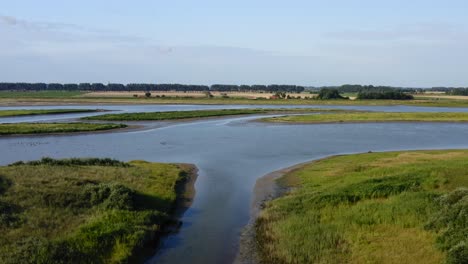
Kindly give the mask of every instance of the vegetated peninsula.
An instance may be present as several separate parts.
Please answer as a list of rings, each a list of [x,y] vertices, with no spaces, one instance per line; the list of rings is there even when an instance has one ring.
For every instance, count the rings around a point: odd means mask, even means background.
[[[110,130],[124,128],[128,126],[124,124],[113,124],[105,123],[107,124],[87,123],[2,123],[0,126],[0,135],[25,135],[32,134],[30,135],[41,134],[59,134],[63,133],[86,132],[92,132]]]
[[[90,109],[32,109],[28,110],[0,110],[0,117],[8,117],[19,116],[40,115],[61,114],[83,113],[98,112],[102,111],[104,110]]]
[[[369,122],[468,122],[468,113],[446,112],[342,112],[338,113],[317,114],[311,115],[295,115],[264,118],[260,121],[286,123],[360,123]]]
[[[19,162],[6,166],[0,167],[0,229],[1,233],[0,246],[0,263],[7,263],[86,263],[128,263],[143,262],[145,255],[144,250],[147,245],[154,252],[154,244],[162,233],[164,226],[173,221],[173,214],[177,201],[184,196],[184,184],[190,179],[194,179],[195,168],[191,165],[181,164],[152,163],[143,161],[121,162],[115,160],[94,158],[57,160],[44,157],[41,161]]]
[[[468,150],[449,150],[445,151],[420,151],[373,153],[332,157],[310,163],[288,173],[278,180],[279,185],[291,191],[281,197],[268,202],[256,222],[256,238],[261,259],[265,263],[452,263],[465,263],[468,258],[468,170]]]
[[[298,113],[321,112],[340,112],[346,110],[334,109],[304,108],[295,108],[289,109],[285,108],[277,109],[272,109],[261,108],[257,109],[229,109],[207,110],[178,111],[156,112],[123,113],[121,114],[108,114],[86,117],[81,119],[88,120],[117,121],[155,121],[166,120],[187,119],[202,118],[226,116],[239,115],[267,114],[284,113]]]

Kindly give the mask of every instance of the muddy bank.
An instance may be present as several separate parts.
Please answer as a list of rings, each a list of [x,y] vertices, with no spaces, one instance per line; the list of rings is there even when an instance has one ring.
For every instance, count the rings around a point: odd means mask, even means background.
[[[187,168],[188,172],[185,178],[177,183],[176,188],[177,198],[174,210],[173,216],[178,218],[192,205],[196,192],[195,187],[195,183],[198,176],[198,170],[196,166],[191,164],[180,163],[182,164],[177,164],[183,168]]]
[[[168,219],[166,223],[162,225],[162,229],[152,235],[151,241],[135,254],[136,255],[132,262],[139,263],[147,263],[158,251],[162,242],[163,242],[165,238],[171,234],[176,233],[183,224],[180,219],[187,209],[192,205],[195,194],[195,183],[198,176],[198,170],[196,166],[192,164],[182,163],[175,163],[179,166],[187,171],[187,174],[182,176],[180,180],[176,182],[175,188],[177,197]]]
[[[162,240],[166,236],[172,233],[177,232],[183,223],[180,220],[181,217],[185,212],[192,204],[196,193],[195,188],[195,183],[198,176],[198,170],[196,166],[192,164],[181,163],[177,163],[177,165],[186,170],[187,174],[182,176],[182,177],[176,184],[175,188],[177,197],[172,209],[169,222],[164,226],[162,231],[158,240]]]
[[[278,184],[276,180],[289,173],[302,168],[302,167],[316,161],[314,160],[295,165],[272,172],[258,179],[254,187],[253,196],[250,211],[250,220],[242,232],[240,239],[239,251],[234,262],[238,264],[255,264],[260,263],[256,250],[255,226],[255,222],[259,214],[264,207],[266,202],[267,202],[281,196],[286,192],[290,190],[290,188]]]

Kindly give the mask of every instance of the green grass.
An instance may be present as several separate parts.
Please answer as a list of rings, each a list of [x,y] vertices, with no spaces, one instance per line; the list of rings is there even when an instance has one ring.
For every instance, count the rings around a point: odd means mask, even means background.
[[[83,94],[85,94],[85,92],[79,91],[0,91],[0,98],[66,98],[79,96]]]
[[[78,113],[82,113],[95,112],[99,110],[83,109],[48,109],[46,110],[0,110],[0,117],[24,116],[31,115],[39,115],[58,114]]]
[[[293,190],[283,196],[268,202],[256,222],[256,231],[260,255],[264,263],[463,263],[468,259],[468,188],[468,150],[451,150],[449,151],[421,151],[374,153],[333,157],[311,163],[287,174],[279,180],[279,184]]]
[[[410,121],[427,122],[468,122],[468,113],[460,113],[438,112],[433,113],[427,112],[389,113],[391,112],[343,112],[341,113],[320,114],[308,115],[286,116],[266,118],[262,119],[262,121],[273,122],[298,123],[330,123],[353,122],[406,122]]]
[[[344,110],[336,109],[309,109],[305,108],[301,109],[298,108],[294,109],[231,109],[209,110],[178,111],[158,112],[125,113],[121,114],[109,114],[87,117],[81,119],[88,120],[122,121],[145,121],[172,120],[179,119],[202,118],[214,117],[221,116],[238,115],[261,114],[286,113],[329,112],[340,112]]]
[[[143,260],[142,250],[150,242],[156,240],[161,233],[162,227],[170,221],[178,194],[176,189],[188,176],[192,169],[189,165],[154,163],[139,161],[124,163],[111,160],[87,159],[80,161],[76,159],[57,161],[49,159],[34,163],[17,163],[11,166],[0,167],[0,205],[2,213],[0,217],[0,263],[91,263],[118,263],[139,262]]]
[[[6,123],[4,124],[0,124],[0,135],[8,135],[31,134],[45,134],[60,133],[83,132],[88,132],[108,130],[128,127],[123,124],[105,124],[83,123]]]

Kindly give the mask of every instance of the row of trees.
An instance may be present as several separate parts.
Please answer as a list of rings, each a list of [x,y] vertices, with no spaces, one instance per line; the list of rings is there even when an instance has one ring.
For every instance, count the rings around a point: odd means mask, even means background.
[[[225,92],[230,91],[249,92],[254,91],[277,92],[282,92],[299,93],[304,91],[306,87],[294,85],[229,85],[215,84],[210,87],[211,92],[212,91],[218,91]]]
[[[446,91],[446,94],[451,95],[459,95],[468,96],[468,88],[458,88],[454,89],[451,89]]]
[[[344,97],[340,95],[339,91],[337,89],[327,88],[323,88],[325,89],[321,89],[316,98],[320,100],[339,99],[349,99],[348,97]]]
[[[357,94],[357,99],[377,99],[398,100],[411,100],[415,98],[410,94],[408,94],[400,90],[389,90],[391,91],[385,90],[387,91],[362,91]]]
[[[392,89],[390,90],[361,90],[357,95],[357,99],[377,99],[398,100],[409,100],[414,99],[412,95],[405,92],[401,90]],[[345,97],[341,95],[339,89],[327,88],[322,88],[316,98],[321,100],[338,99],[349,99],[349,97]]]
[[[419,93],[424,91],[424,89],[422,88],[415,88],[399,87],[385,86],[363,85],[359,85],[345,84],[345,85],[330,87],[322,87],[322,89],[327,88],[337,89],[340,93],[357,93],[366,91],[367,92],[379,92],[396,91],[394,90],[412,93]]]
[[[141,84],[131,83],[126,85],[117,83],[101,84],[103,83],[82,83],[78,84],[42,83],[0,83],[0,90],[7,91],[5,90],[16,91],[35,91],[54,90],[77,91],[77,90],[84,91],[155,91],[208,91],[210,86],[198,85],[169,84]]]
[[[55,83],[8,83],[4,82],[0,84],[0,91],[44,91],[48,90],[83,91],[184,91],[197,91],[204,92],[208,91],[231,92],[270,92],[274,93],[278,92],[299,93],[304,91],[306,87],[294,85],[237,85],[215,84],[210,86],[204,85],[168,84],[155,84],[133,83],[128,84],[112,83],[105,84],[99,83],[71,83],[67,84]],[[420,93],[426,91],[441,91],[451,95],[468,95],[468,88],[439,87],[435,87],[427,89],[417,88],[406,88],[386,86],[358,85],[345,84],[340,86],[309,87],[308,90],[318,92],[324,89],[335,89],[340,93],[382,93],[398,91],[408,93]]]
[[[255,91],[274,92],[283,92],[298,93],[304,91],[304,87],[293,85],[227,85],[215,84],[210,86],[202,85],[169,84],[151,84],[133,83],[127,84],[111,83],[107,84],[97,83],[65,84],[56,83],[0,83],[0,91],[34,91],[57,90],[75,91],[79,90],[84,91],[211,91],[230,92],[234,91],[245,92]]]

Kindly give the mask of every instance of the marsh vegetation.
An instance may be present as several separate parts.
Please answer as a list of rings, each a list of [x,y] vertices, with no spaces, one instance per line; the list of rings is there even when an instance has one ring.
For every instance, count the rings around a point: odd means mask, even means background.
[[[260,255],[265,263],[461,263],[468,259],[468,243],[466,234],[468,233],[468,170],[468,151],[455,151],[423,151],[372,153],[355,155],[339,156],[313,162],[287,174],[279,180],[279,184],[290,191],[285,195],[267,203],[256,224],[256,231]]]
[[[75,159],[57,160],[46,158],[39,161],[27,162],[19,162],[0,168],[0,231],[2,235],[0,242],[0,263],[75,263],[78,259],[82,263],[117,263],[141,261],[145,254],[139,254],[146,246],[154,245],[161,234],[162,229],[168,222],[173,221],[171,216],[177,199],[180,195],[178,188],[192,172],[193,167],[186,165],[151,163],[143,161],[122,162],[110,159]]]
[[[127,127],[127,125],[121,124],[108,124],[86,123],[4,123],[0,125],[0,135],[10,135],[33,134],[50,134],[61,133],[84,132],[89,132],[109,130],[123,128]]]
[[[33,110],[0,110],[0,117],[24,116],[35,115],[40,115],[57,114],[61,114],[82,113],[87,113],[100,111],[101,110],[81,109],[35,109]]]
[[[207,110],[178,111],[156,112],[123,113],[121,114],[109,114],[86,117],[81,119],[88,120],[119,121],[150,121],[171,120],[182,119],[203,118],[237,115],[269,114],[280,113],[298,113],[321,112],[340,112],[345,110],[333,109],[303,108],[288,109],[284,108],[278,109],[262,109],[229,109]]]
[[[446,112],[351,112],[339,112],[316,115],[318,114],[310,115],[295,115],[275,117],[267,118],[263,118],[262,121],[273,122],[296,123],[341,123],[352,122],[356,123],[363,122],[468,122],[468,113]]]

